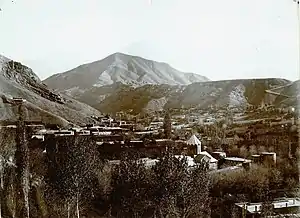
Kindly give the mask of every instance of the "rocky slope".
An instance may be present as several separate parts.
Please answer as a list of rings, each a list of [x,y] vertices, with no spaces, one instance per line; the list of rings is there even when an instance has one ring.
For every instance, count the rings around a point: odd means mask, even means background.
[[[79,124],[80,123],[89,122],[90,118],[89,117],[93,115],[99,115],[100,112],[85,104],[79,102],[65,95],[59,94],[51,90],[44,84],[40,80],[33,72],[31,69],[18,62],[13,61],[3,56],[0,56],[0,115],[1,113],[0,120],[15,120],[17,111],[15,106],[5,103],[10,99],[14,97],[19,97],[27,100],[24,104],[27,109],[28,116],[27,119],[34,120],[39,120],[52,123],[57,123],[65,125],[71,122]]]
[[[299,107],[300,95],[300,80],[298,80],[291,83],[284,87],[283,88],[280,93],[284,96],[280,96],[276,98],[276,104],[283,106],[290,106]],[[287,97],[288,96],[290,97]]]
[[[196,107],[204,109],[212,106],[217,107],[245,107],[249,105],[261,105],[262,102],[270,104],[277,103],[277,97],[269,97],[264,91],[276,87],[283,86],[290,83],[290,81],[282,79],[271,78],[269,79],[255,79],[215,81],[195,83],[185,86],[157,85],[147,85],[139,87],[122,86],[106,88],[106,93],[102,88],[102,95],[106,97],[99,103],[95,104],[89,103],[100,110],[106,112],[131,111],[134,113],[139,113],[143,111],[159,110],[171,107],[172,108],[177,108],[186,107],[184,108]]]
[[[208,81],[207,78],[197,74],[180,72],[167,64],[145,59],[137,56],[133,56],[120,53],[115,53],[102,60],[87,64],[82,65],[69,71],[51,76],[44,81],[51,88],[77,95],[87,92],[89,92],[92,87],[101,87],[107,85],[111,85],[118,82],[126,85],[130,85],[136,87],[149,84],[187,85],[196,82]]]

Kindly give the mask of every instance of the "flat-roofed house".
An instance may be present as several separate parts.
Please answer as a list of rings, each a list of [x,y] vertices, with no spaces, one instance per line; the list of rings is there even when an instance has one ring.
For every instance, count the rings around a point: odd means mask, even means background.
[[[270,217],[299,217],[294,215],[298,214],[300,207],[300,199],[298,198],[283,198],[281,199],[276,199],[272,202],[270,206],[271,206],[274,213],[273,216],[267,216]],[[236,215],[241,215],[240,217],[252,218],[261,217],[261,212],[263,208],[263,204],[261,202],[255,203],[242,202],[240,203],[236,203],[235,205],[238,210],[237,212],[238,214]]]
[[[244,163],[250,163],[253,161],[248,159],[237,157],[227,157],[225,158],[224,159],[224,163],[226,166],[230,165],[228,166],[242,165]]]
[[[209,170],[217,170],[218,168],[218,160],[216,159],[207,152],[205,151],[201,152],[199,154],[195,155],[194,159],[196,163],[201,164],[206,164]]]

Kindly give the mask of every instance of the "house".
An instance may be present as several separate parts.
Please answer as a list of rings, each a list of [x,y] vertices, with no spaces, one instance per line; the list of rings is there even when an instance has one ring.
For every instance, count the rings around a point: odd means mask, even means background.
[[[212,152],[212,156],[218,160],[225,158],[226,158],[226,153],[225,152],[217,151],[216,152]]]
[[[227,166],[243,165],[241,164],[245,163],[251,163],[252,161],[248,159],[237,157],[227,157],[222,160],[224,160],[224,164]]]
[[[139,148],[144,148],[145,146],[144,147],[144,142],[141,140],[130,140],[128,144],[130,146],[128,147]]]
[[[154,164],[155,166],[158,161],[159,163],[159,160],[157,159],[143,158],[140,159],[140,160],[144,165],[145,163],[145,167],[148,168],[150,168],[154,166]]]
[[[74,135],[74,131],[64,130],[58,130],[60,131],[55,131],[54,134],[56,136],[70,136]]]
[[[252,159],[254,163],[264,164],[268,164],[275,165],[276,163],[276,153],[274,152],[262,152],[259,154],[255,154],[251,156]]]
[[[216,121],[216,119],[211,117],[207,117],[209,118],[205,118],[203,121],[205,126],[206,125],[211,125],[215,123]]]
[[[31,139],[35,140],[44,141],[44,135],[37,134],[33,134],[35,135],[32,135]]]
[[[223,174],[230,173],[234,171],[240,171],[244,169],[242,166],[230,166],[232,167],[228,167],[220,169],[215,170],[208,172],[212,175],[219,174]]]
[[[272,202],[270,206],[273,207],[274,214],[275,216],[280,214],[282,218],[283,217],[283,215],[292,214],[298,213],[300,206],[300,199],[298,198],[284,198],[280,199],[276,199]],[[251,203],[244,202],[240,203],[236,203],[235,206],[237,207],[239,215],[245,215],[242,217],[247,217],[251,218],[262,217],[260,216],[262,209],[262,204],[261,202],[257,203]],[[288,217],[286,216],[284,216],[284,217]],[[294,216],[289,216],[292,217]]]
[[[175,155],[176,158],[180,160],[183,160],[181,159],[186,158],[186,160],[188,167],[195,167],[197,165],[194,159],[195,158],[193,158],[189,156],[179,155]]]
[[[261,163],[261,155],[257,154],[255,154],[251,156],[252,161],[255,163]]]
[[[26,102],[26,99],[24,99],[20,97],[13,97],[12,101],[15,103],[21,103]]]
[[[138,136],[149,135],[156,134],[160,133],[156,130],[149,130],[145,131],[135,131],[134,134]]]
[[[274,152],[261,152],[260,155],[262,159],[263,162],[272,164],[276,164],[276,153]]]
[[[209,170],[217,170],[218,168],[218,160],[216,159],[207,152],[205,151],[204,151],[194,156],[195,163],[202,164],[207,164]]]
[[[142,158],[140,159],[136,162],[144,164],[146,168],[150,168],[156,165],[156,163],[160,160],[154,159],[146,158]],[[111,160],[110,159],[109,164],[113,166],[117,166],[121,164],[119,163],[122,161],[118,160]]]

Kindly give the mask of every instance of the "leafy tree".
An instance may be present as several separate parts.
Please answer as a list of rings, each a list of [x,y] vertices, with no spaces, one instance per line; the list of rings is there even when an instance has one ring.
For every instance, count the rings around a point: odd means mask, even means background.
[[[148,191],[150,187],[148,182],[152,180],[151,179],[143,163],[139,161],[137,155],[132,156],[126,153],[121,156],[120,165],[116,167],[112,176],[112,185],[111,202],[112,212],[118,217],[141,217],[146,212],[150,205],[150,200],[148,195]]]
[[[48,198],[52,203],[56,203],[59,205],[52,204],[53,209],[56,207],[61,208],[61,205],[66,205],[66,209],[60,209],[63,211],[61,216],[67,215],[68,217],[73,210],[79,217],[80,211],[80,204],[89,203],[94,194],[94,188],[97,180],[96,171],[101,165],[97,158],[99,157],[96,147],[96,144],[88,137],[80,136],[70,137],[56,138],[56,145],[49,146],[47,153],[50,157],[49,161],[48,176],[48,182],[51,192],[48,191]]]
[[[171,138],[171,119],[169,111],[167,111],[164,118],[164,124],[163,126],[165,139],[166,138],[168,139]]]
[[[189,169],[185,158],[179,159],[175,158],[172,154],[166,154],[155,166],[153,170],[155,176],[152,195],[153,202],[155,206],[155,215],[159,217],[165,217],[169,216],[180,217],[205,217],[209,215],[209,207],[210,203],[208,194],[209,184],[209,180],[204,170],[200,167],[193,170]]]

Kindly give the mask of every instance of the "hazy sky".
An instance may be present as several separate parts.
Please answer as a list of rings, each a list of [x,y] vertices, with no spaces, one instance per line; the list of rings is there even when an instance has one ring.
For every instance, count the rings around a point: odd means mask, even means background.
[[[198,73],[214,80],[222,79],[264,77],[281,77],[293,80],[298,78],[297,22],[296,5],[292,0],[152,0],[152,5],[149,0],[15,0],[0,0],[0,46],[0,54],[19,61],[29,66],[43,79],[55,73],[66,71],[84,63],[102,59],[112,53],[119,52],[128,53],[159,61],[167,62],[173,67],[183,71]]]

